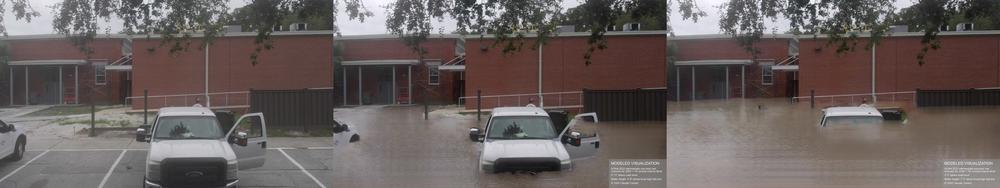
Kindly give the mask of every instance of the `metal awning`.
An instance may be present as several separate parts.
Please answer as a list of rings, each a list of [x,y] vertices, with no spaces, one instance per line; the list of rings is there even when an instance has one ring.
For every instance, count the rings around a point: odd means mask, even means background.
[[[775,65],[770,67],[772,68],[770,69],[774,70],[791,71],[797,71],[799,70],[799,66],[797,65]]]
[[[357,60],[355,61],[346,61],[342,62],[343,67],[344,66],[364,66],[385,65],[415,65],[419,64],[419,60]]]
[[[16,66],[36,66],[57,65],[82,65],[87,63],[87,61],[85,60],[72,60],[62,59],[60,60],[29,60],[15,61],[11,61],[7,64],[9,65]]]
[[[753,60],[731,59],[721,59],[717,60],[700,60],[682,61],[678,61],[673,64],[676,66],[699,66],[722,65],[748,65],[752,64]]]
[[[459,55],[446,63],[439,66],[438,67],[439,70],[454,71],[465,71],[465,56],[463,55]]]
[[[127,55],[129,56],[124,56],[114,62],[110,64],[105,66],[105,70],[124,71],[131,71],[132,67],[133,59],[131,55]]]

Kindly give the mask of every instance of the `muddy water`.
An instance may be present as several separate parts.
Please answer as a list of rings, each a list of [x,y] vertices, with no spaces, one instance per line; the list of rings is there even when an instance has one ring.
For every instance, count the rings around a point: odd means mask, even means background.
[[[544,172],[536,175],[503,173],[497,174],[489,174],[479,171],[477,165],[479,146],[468,139],[468,128],[485,123],[485,115],[482,123],[476,121],[475,116],[462,116],[438,114],[431,113],[429,120],[423,120],[422,107],[360,107],[348,109],[338,109],[335,115],[338,120],[347,123],[362,135],[361,141],[348,146],[335,148],[333,160],[328,166],[332,169],[332,177],[333,187],[608,187],[608,159],[636,159],[663,158],[666,154],[665,122],[611,123],[601,123],[599,130],[601,137],[601,149],[595,157],[577,162],[574,170],[562,172]]]
[[[784,99],[761,99],[745,100],[725,100],[669,103],[668,108],[668,145],[667,154],[668,187],[941,187],[942,159],[1000,159],[1000,107],[959,107],[907,109],[908,119],[905,123],[893,122],[878,126],[819,127],[818,122],[820,115],[819,109],[810,109],[808,103],[793,104]]]

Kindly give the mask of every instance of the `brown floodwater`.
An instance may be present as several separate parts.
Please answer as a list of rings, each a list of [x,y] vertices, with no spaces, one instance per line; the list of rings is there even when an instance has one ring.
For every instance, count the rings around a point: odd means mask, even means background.
[[[423,120],[422,107],[359,107],[337,110],[335,118],[350,125],[352,129],[361,134],[361,141],[334,149],[332,160],[327,165],[333,172],[316,178],[332,178],[333,187],[608,187],[608,159],[663,159],[666,154],[666,127],[664,122],[600,122],[598,127],[601,138],[601,146],[597,156],[576,162],[573,170],[560,172],[543,172],[536,175],[503,173],[495,174],[480,172],[478,168],[478,144],[468,140],[468,128],[484,124],[487,115],[482,122],[477,122],[475,116],[466,116],[432,113],[429,120]]]
[[[667,151],[667,187],[899,187],[942,187],[942,161],[957,159],[1000,159],[1000,107],[949,107],[915,108],[906,105],[907,118],[906,122],[887,122],[883,125],[824,127],[819,126],[820,108],[811,109],[808,103],[791,103],[786,99],[733,99],[689,102],[672,102],[668,104]]]

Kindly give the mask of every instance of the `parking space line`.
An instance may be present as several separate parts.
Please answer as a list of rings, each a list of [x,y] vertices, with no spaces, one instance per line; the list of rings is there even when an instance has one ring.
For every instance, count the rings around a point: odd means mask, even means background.
[[[44,151],[38,155],[34,157],[30,160],[21,166],[15,169],[6,175],[4,177],[0,178],[0,182],[2,182],[17,172],[25,167],[32,162],[49,152],[47,149],[46,151]]]
[[[322,188],[326,188],[326,186],[324,185],[301,165],[295,160],[286,153],[283,149],[279,148],[280,149],[276,149],[280,152],[296,166],[304,173],[309,177],[318,185]]]
[[[108,171],[102,180],[98,187],[99,188],[103,188],[109,178],[113,172],[113,171],[120,162],[128,150],[122,150],[122,151],[111,167],[110,167]]]
[[[134,151],[147,151],[150,149],[116,149],[101,148],[97,149],[56,149],[34,150],[25,150],[33,152],[54,151],[67,151],[71,152],[86,151],[119,151],[123,150]],[[331,150],[335,147],[281,147],[279,148],[266,148],[269,150],[277,150],[281,149],[290,150]]]

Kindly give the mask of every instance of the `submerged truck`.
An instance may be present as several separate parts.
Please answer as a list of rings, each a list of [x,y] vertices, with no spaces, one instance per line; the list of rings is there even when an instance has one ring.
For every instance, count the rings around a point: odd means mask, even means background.
[[[578,126],[583,121],[597,122],[597,117],[595,113],[586,113],[577,115],[567,123],[565,112],[547,112],[540,108],[534,107],[504,107],[493,109],[490,117],[484,129],[470,128],[469,137],[472,141],[481,143],[479,163],[480,170],[491,173],[502,172],[527,171],[531,172],[548,171],[559,171],[571,169],[573,165],[573,160],[587,158],[594,155],[600,146],[600,140],[595,128],[591,130],[592,134],[583,134]]]
[[[169,107],[160,109],[152,125],[137,129],[136,141],[151,143],[146,162],[145,174],[142,181],[143,187],[236,187],[239,180],[238,171],[261,167],[264,163],[267,144],[266,124],[262,113],[251,113],[243,115],[233,123],[231,114],[224,112],[217,113],[203,107]]]

